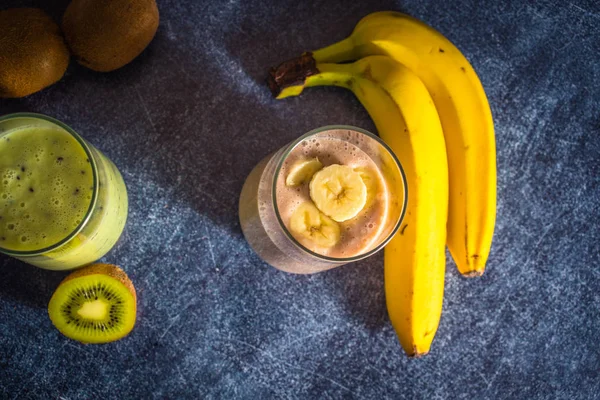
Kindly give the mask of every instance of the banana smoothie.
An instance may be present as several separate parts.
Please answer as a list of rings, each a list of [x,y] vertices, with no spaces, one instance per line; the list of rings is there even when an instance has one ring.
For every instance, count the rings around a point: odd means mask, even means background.
[[[321,255],[337,258],[352,257],[362,253],[372,245],[381,233],[388,213],[390,196],[384,177],[373,160],[354,143],[336,138],[325,137],[304,141],[292,151],[282,165],[276,186],[277,208],[286,227],[297,241],[310,250]]]
[[[310,132],[262,161],[248,176],[240,197],[240,220],[246,239],[262,259],[276,268],[293,273],[315,273],[369,256],[383,247],[397,229],[405,211],[406,186],[402,169],[392,152],[374,135],[354,127],[332,126]]]

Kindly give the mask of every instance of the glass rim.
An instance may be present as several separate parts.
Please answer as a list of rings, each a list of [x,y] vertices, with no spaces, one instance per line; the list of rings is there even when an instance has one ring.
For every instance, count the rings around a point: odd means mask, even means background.
[[[57,249],[68,243],[85,227],[89,220],[97,202],[99,188],[98,185],[98,171],[96,161],[86,141],[76,132],[70,127],[64,123],[56,119],[43,114],[24,112],[8,114],[0,117],[0,123],[10,119],[21,118],[28,118],[44,120],[58,126],[64,130],[76,140],[81,145],[89,160],[92,168],[93,186],[92,196],[89,207],[79,225],[64,238],[58,242],[47,247],[37,250],[22,251],[14,250],[10,250],[0,246],[0,252],[12,256],[34,256],[43,254]]]
[[[312,130],[302,135],[284,148],[285,149],[277,163],[272,184],[271,196],[276,217],[284,233],[291,242],[302,251],[322,261],[337,263],[347,263],[360,260],[369,257],[382,249],[394,236],[398,230],[404,218],[406,212],[408,199],[408,187],[406,175],[402,165],[393,151],[383,140],[376,135],[364,129],[349,125],[326,125]],[[326,256],[312,251],[295,239],[282,220],[277,203],[276,189],[278,180],[283,164],[295,147],[304,140],[319,133],[330,130],[349,130],[361,133],[373,139],[377,142],[389,153],[400,172],[404,190],[404,197],[399,218],[394,227],[383,241],[369,251],[355,256],[340,258]]]

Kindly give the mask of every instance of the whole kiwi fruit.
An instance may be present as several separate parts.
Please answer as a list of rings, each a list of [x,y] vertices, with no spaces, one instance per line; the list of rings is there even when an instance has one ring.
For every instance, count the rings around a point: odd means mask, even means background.
[[[108,72],[122,67],[137,57],[148,45],[155,35],[159,22],[159,13],[155,0],[73,0],[67,8],[63,17],[62,25],[66,40],[72,52],[80,64],[93,70],[101,72]]]
[[[115,265],[107,264],[94,264],[76,271],[67,276],[61,283],[54,293],[49,303],[48,310],[51,321],[59,331],[69,338],[85,343],[106,343],[118,340],[129,334],[135,325],[137,308],[137,296],[133,284],[124,271]]]
[[[0,98],[19,98],[29,95],[55,83],[62,78],[68,66],[70,55],[59,28],[49,15],[40,9],[34,8],[15,8],[0,11]]]

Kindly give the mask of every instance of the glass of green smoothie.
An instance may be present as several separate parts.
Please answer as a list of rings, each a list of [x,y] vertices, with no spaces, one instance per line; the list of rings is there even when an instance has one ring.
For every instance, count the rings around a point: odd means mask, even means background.
[[[60,270],[72,269],[92,263],[106,254],[117,242],[125,225],[128,209],[127,191],[121,174],[110,160],[66,125],[52,118],[40,114],[18,113],[0,117],[0,252],[45,269]]]

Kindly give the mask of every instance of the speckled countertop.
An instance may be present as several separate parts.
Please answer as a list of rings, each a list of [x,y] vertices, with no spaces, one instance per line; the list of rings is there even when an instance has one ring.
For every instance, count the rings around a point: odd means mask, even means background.
[[[0,399],[146,399],[150,398],[263,399],[475,399],[600,399],[600,41],[600,6],[595,0],[555,1],[401,1],[352,2],[330,1],[225,1],[159,0],[161,23],[155,40],[138,60],[111,74],[93,73],[73,63],[61,83],[23,100],[0,100],[0,114],[23,111],[44,113],[63,120],[108,155],[122,171],[129,190],[130,214],[123,238],[103,260],[121,265],[135,282],[139,296],[138,326],[128,338],[109,345],[87,346],[68,340],[52,327],[46,311],[47,301],[65,273],[40,270],[0,255]],[[463,279],[449,260],[442,321],[429,356],[411,361],[403,355],[385,310],[381,254],[359,263],[312,276],[291,276],[264,265],[245,243],[237,218],[237,198],[246,175],[262,157],[312,128],[329,124],[348,124],[374,130],[372,122],[352,94],[341,89],[318,88],[286,101],[274,101],[263,82],[267,68],[304,50],[318,48],[346,36],[363,15],[379,9],[398,9],[425,20],[451,38],[472,62],[486,88],[495,117],[498,153],[498,221],[487,272],[481,279]],[[58,19],[68,2],[3,0],[0,8],[39,4]]]

